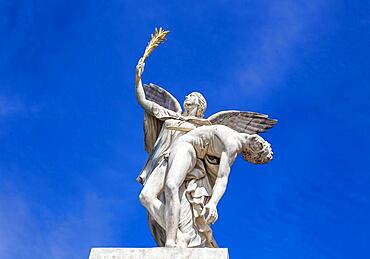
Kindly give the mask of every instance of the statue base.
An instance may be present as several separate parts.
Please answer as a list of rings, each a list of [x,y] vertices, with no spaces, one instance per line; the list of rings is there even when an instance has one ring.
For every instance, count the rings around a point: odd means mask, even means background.
[[[89,259],[204,259],[229,259],[228,250],[227,248],[170,248],[158,247],[156,248],[92,248],[90,254]]]

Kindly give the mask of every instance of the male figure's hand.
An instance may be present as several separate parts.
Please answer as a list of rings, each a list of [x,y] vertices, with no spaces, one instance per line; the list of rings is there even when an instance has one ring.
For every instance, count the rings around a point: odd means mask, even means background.
[[[213,224],[217,221],[218,217],[218,214],[217,209],[215,204],[211,202],[210,204],[210,202],[206,204],[201,213],[201,216],[205,216],[207,212],[208,213],[207,216],[206,221],[209,225],[211,223]]]

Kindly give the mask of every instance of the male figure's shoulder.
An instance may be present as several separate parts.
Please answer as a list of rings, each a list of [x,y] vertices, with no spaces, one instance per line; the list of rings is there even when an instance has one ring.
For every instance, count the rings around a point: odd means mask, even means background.
[[[223,143],[224,149],[227,153],[232,154],[236,153],[239,149],[240,143],[238,136],[238,132],[226,126],[222,125],[215,125],[215,131],[218,137],[221,141]]]
[[[229,141],[233,142],[234,140],[237,136],[238,132],[224,125],[214,125],[213,128],[214,132],[225,142],[225,141]]]

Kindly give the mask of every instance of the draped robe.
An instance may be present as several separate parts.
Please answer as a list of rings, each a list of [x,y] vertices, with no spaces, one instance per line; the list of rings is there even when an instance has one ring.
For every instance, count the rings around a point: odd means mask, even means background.
[[[206,156],[202,159],[198,159],[195,168],[187,176],[179,191],[181,203],[179,230],[188,237],[188,247],[217,247],[210,226],[206,222],[205,217],[200,215],[203,208],[210,198],[212,194],[212,190],[218,171],[219,159]],[[146,145],[151,142],[154,143],[150,149],[149,157],[137,180],[144,185],[154,170],[164,170],[167,174],[167,167],[168,159],[172,146],[178,138],[199,125],[204,125],[204,120],[193,118],[188,121],[183,120],[179,113],[173,111],[165,108],[157,104],[153,103],[151,108],[150,115],[146,113],[145,122]],[[165,230],[156,222],[152,216],[148,213],[148,223],[152,233],[156,241],[159,246],[164,246],[166,239]],[[165,203],[163,189],[158,197],[161,201]]]

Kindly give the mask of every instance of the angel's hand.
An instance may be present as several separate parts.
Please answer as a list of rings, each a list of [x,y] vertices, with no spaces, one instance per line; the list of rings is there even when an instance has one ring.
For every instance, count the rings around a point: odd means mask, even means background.
[[[141,76],[144,71],[145,63],[141,63],[139,62],[136,67],[136,72],[138,76],[139,74],[140,78]]]
[[[145,59],[144,61],[143,57],[141,57],[138,62],[136,67],[137,67],[141,64],[144,64],[145,62],[144,63]]]
[[[143,71],[144,71],[145,63],[141,62],[141,59],[140,59],[136,67],[136,79],[138,82],[141,78]]]

